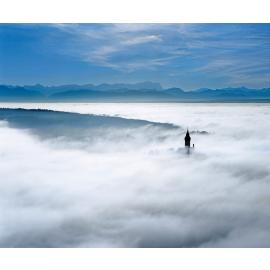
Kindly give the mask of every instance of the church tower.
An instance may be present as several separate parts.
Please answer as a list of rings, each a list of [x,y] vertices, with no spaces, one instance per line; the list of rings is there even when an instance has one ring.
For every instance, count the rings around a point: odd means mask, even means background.
[[[191,137],[190,137],[188,129],[187,130],[186,135],[184,139],[185,141],[185,147],[189,147],[188,148],[190,147]]]

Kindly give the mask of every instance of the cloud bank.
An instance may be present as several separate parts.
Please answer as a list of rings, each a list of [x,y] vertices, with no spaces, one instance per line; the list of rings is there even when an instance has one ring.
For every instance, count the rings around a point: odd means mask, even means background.
[[[269,120],[269,105],[191,105],[143,105],[137,104],[129,105],[130,110],[126,110],[127,104],[119,105],[103,105],[53,105],[55,109],[65,106],[65,110],[100,114],[99,111],[110,115],[117,114],[131,119],[119,123],[112,118],[104,116],[105,124],[100,126],[100,117],[95,127],[94,117],[90,122],[88,116],[76,115],[76,122],[72,121],[73,114],[51,112],[49,123],[44,111],[29,111],[31,122],[18,124],[25,111],[21,110],[14,113],[0,112],[0,213],[0,247],[269,247],[270,240],[269,231],[270,166],[268,160],[270,149],[269,141],[270,135]],[[187,155],[183,149],[183,133],[186,126],[190,127],[195,150],[191,155]],[[169,124],[156,126],[151,122],[136,122],[133,118]],[[53,122],[55,118],[64,132],[60,134]],[[71,134],[72,129],[77,131],[75,135]],[[80,118],[80,125],[75,125]],[[179,128],[172,128],[171,123]]]

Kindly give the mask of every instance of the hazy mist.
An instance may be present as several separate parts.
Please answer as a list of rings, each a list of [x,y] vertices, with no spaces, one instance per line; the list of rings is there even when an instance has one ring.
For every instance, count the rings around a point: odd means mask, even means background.
[[[270,162],[270,104],[19,104],[0,104],[0,107],[40,108],[67,112],[8,110],[0,109],[0,247],[270,247]],[[195,148],[189,156],[184,150],[184,133],[188,126]]]

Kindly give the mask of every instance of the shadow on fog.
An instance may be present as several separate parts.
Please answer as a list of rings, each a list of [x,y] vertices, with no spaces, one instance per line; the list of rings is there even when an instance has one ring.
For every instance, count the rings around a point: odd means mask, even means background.
[[[132,136],[132,131],[142,128],[146,131],[157,131],[155,138],[160,139],[167,137],[161,132],[170,131],[182,132],[182,128],[173,124],[165,123],[152,122],[144,120],[128,119],[118,117],[82,114],[38,109],[14,109],[0,108],[0,121],[6,121],[9,127],[29,130],[36,135],[43,139],[48,139],[56,137],[63,137],[74,140],[82,140],[86,138],[90,139],[96,137],[101,138],[107,136],[109,131],[116,133],[119,139],[124,136],[127,137]]]

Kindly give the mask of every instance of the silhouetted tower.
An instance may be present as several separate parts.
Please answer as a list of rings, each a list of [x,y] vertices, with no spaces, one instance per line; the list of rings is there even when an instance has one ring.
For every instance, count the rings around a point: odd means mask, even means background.
[[[188,129],[187,130],[186,135],[184,141],[185,139],[185,147],[189,147],[188,148],[190,147],[191,137],[190,137]]]

